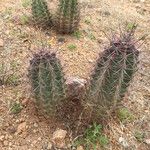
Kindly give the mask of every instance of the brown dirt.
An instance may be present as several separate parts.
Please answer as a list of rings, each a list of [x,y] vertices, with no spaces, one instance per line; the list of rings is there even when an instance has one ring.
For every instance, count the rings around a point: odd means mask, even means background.
[[[51,47],[55,50],[57,49],[58,54],[62,62],[66,76],[75,76],[83,78],[88,78],[99,52],[103,52],[103,48],[108,41],[104,33],[110,34],[111,29],[118,30],[119,24],[121,27],[128,21],[136,22],[140,25],[137,30],[137,36],[141,36],[144,34],[150,34],[150,1],[148,0],[143,1],[137,0],[126,0],[122,1],[118,0],[86,0],[81,2],[81,21],[79,29],[83,36],[79,39],[73,36],[61,35],[56,34],[55,32],[50,30],[46,31],[40,31],[28,24],[24,24],[22,17],[24,15],[31,16],[30,4],[25,7],[21,5],[30,0],[10,1],[12,0],[0,0],[0,38],[3,42],[3,44],[0,48],[0,63],[3,60],[8,69],[6,72],[7,75],[11,74],[10,66],[15,63],[15,72],[21,83],[17,86],[0,86],[0,150],[40,150],[45,148],[47,143],[49,143],[53,132],[56,128],[61,127],[62,124],[52,119],[47,120],[37,114],[31,98],[26,77],[29,60],[32,56],[32,53],[38,49],[43,45],[46,47]],[[120,122],[113,116],[109,117],[111,118],[106,126],[104,126],[104,133],[108,136],[110,143],[107,149],[112,150],[121,150],[125,149],[118,141],[120,137],[124,137],[130,146],[129,149],[136,150],[147,150],[149,149],[148,145],[143,142],[138,142],[134,136],[135,131],[142,131],[145,135],[145,139],[150,139],[150,61],[150,36],[148,36],[140,51],[140,60],[139,69],[130,88],[127,96],[123,102],[124,105],[131,110],[135,117],[134,121],[126,123],[125,125]],[[10,114],[10,104],[15,101],[20,102],[26,102],[26,104],[18,115],[14,115]],[[17,133],[18,126],[23,122],[25,122],[26,126],[22,133]],[[58,38],[64,37],[66,42],[62,44],[58,44]],[[76,45],[76,49],[71,50],[67,47],[71,44]],[[55,1],[50,2],[55,6]]]

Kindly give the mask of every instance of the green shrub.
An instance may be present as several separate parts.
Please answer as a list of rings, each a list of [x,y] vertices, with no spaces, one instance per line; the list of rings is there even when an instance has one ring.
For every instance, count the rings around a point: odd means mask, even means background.
[[[21,104],[16,102],[12,103],[10,110],[11,113],[13,114],[17,114],[21,112],[22,108]]]
[[[109,140],[108,140],[107,136],[102,133],[103,130],[102,125],[94,123],[93,125],[86,129],[86,130],[82,138],[77,140],[76,142],[75,140],[75,146],[82,145],[84,146],[86,150],[97,150],[97,146],[104,147],[105,147],[109,144]]]
[[[126,108],[120,108],[117,112],[118,117],[120,121],[124,123],[125,122],[133,120],[134,117],[133,116],[131,112]]]
[[[68,44],[68,49],[72,51],[76,49],[77,48],[76,45],[72,44],[70,44],[69,46]]]

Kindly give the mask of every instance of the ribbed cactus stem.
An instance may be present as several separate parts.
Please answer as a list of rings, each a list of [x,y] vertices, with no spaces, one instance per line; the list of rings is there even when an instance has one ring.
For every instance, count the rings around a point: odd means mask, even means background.
[[[71,33],[75,31],[78,27],[80,17],[79,19],[79,15],[80,11],[79,9],[79,5],[77,0],[60,0],[59,3],[60,1],[56,17],[56,30],[57,28],[58,32],[63,33]]]
[[[90,84],[89,93],[88,93],[90,98],[93,103],[98,104],[96,103],[113,106],[123,98],[133,76],[137,68],[138,58],[139,53],[134,44],[133,37],[133,32],[129,32],[131,33],[124,34],[123,36],[118,38],[114,40],[110,43],[110,47],[105,50],[99,57],[93,73],[91,76],[91,80]]]
[[[60,104],[64,97],[64,77],[62,71],[61,65],[59,59],[57,58],[55,53],[50,53],[42,51],[40,53],[34,54],[34,56],[30,63],[29,74],[30,79],[32,88],[34,92],[34,96],[36,100],[38,106],[40,106],[44,111],[48,113],[57,111],[56,110],[56,106]]]
[[[44,0],[32,0],[32,13],[33,17],[37,24],[45,27],[48,26],[52,26],[51,15],[49,11],[47,2]]]

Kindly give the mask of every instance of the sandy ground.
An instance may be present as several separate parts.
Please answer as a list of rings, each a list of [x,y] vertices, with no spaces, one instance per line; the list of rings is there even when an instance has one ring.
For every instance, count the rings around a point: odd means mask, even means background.
[[[136,35],[139,37],[145,34],[150,34],[150,0],[87,0],[81,1],[81,20],[79,30],[82,36],[78,39],[74,35],[68,36],[57,35],[55,32],[50,30],[46,31],[41,31],[36,29],[27,23],[29,16],[31,16],[30,0],[19,0],[15,1],[7,0],[0,0],[0,62],[4,64],[6,72],[5,78],[15,72],[15,82],[19,83],[18,86],[0,86],[0,150],[36,150],[47,149],[53,132],[61,125],[53,120],[46,120],[37,115],[29,94],[28,85],[26,78],[28,65],[33,52],[37,51],[42,46],[49,48],[50,46],[55,51],[57,50],[58,55],[61,59],[66,76],[75,76],[83,78],[88,78],[99,52],[102,52],[104,47],[108,42],[104,32],[109,36],[112,29],[118,31],[120,26],[122,27],[127,22],[137,22],[139,25]],[[109,144],[107,149],[112,150],[150,150],[150,145],[146,144],[145,140],[150,140],[150,36],[148,36],[145,42],[140,49],[140,60],[139,69],[130,88],[127,96],[123,103],[133,114],[135,119],[133,121],[122,124],[113,115],[104,129],[105,134],[109,137]],[[16,101],[21,103],[23,107],[21,112],[16,115],[10,114],[10,109],[11,103]],[[134,136],[137,131],[145,134],[143,141],[139,142]],[[123,137],[128,144],[128,149],[119,142],[119,137]],[[49,4],[54,10],[56,0],[51,0]],[[65,42],[60,44],[57,40],[62,37],[65,38]],[[67,47],[73,44],[76,48],[72,50]]]

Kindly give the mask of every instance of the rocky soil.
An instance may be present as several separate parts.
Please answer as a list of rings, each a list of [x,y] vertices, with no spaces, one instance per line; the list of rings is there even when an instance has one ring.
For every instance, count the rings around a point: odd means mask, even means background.
[[[140,25],[137,30],[136,36],[140,37],[146,34],[150,34],[150,0],[80,0],[81,6],[81,11],[80,35],[78,38],[76,35],[66,36],[59,35],[50,30],[44,31],[38,30],[30,24],[31,13],[30,0],[20,0],[16,1],[8,0],[0,0],[0,65],[0,76],[9,81],[9,85],[0,85],[0,150],[48,150],[59,149],[57,147],[70,150],[70,130],[64,129],[62,124],[54,119],[46,119],[37,113],[36,109],[32,100],[27,77],[27,71],[31,57],[33,52],[37,51],[42,46],[49,48],[50,47],[57,51],[67,77],[73,77],[88,79],[90,73],[97,57],[98,53],[102,52],[104,47],[109,42],[104,32],[109,36],[112,29],[118,31],[120,25],[121,29],[126,22],[136,22]],[[123,100],[123,105],[129,109],[134,116],[134,120],[128,122],[124,124],[119,121],[113,114],[106,125],[104,125],[104,133],[109,137],[109,143],[106,149],[111,150],[150,150],[150,36],[147,36],[145,43],[140,48],[140,58],[139,69],[124,101]],[[144,135],[140,141],[134,135],[138,132]],[[55,8],[56,0],[51,0],[49,3],[50,7]],[[82,150],[84,149],[81,144],[76,150]],[[12,108],[12,104],[16,104],[15,110]],[[74,49],[69,48],[70,45],[74,45]]]

